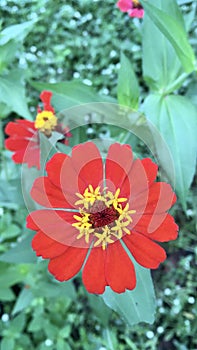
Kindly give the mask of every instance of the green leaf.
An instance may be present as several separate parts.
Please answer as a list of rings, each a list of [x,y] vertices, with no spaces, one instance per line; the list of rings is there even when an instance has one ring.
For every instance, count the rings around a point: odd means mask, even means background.
[[[2,264],[1,262],[0,267],[0,285],[4,287],[2,288],[6,288],[14,285],[24,280],[24,276],[21,272],[20,268],[17,266],[9,266],[6,264]]]
[[[3,71],[14,58],[16,53],[16,51],[18,47],[18,43],[17,43],[13,40],[10,41],[3,45],[1,46],[0,44],[0,73]]]
[[[72,281],[68,281],[64,283],[60,283],[56,282],[54,284],[46,282],[39,282],[36,287],[35,285],[34,291],[34,295],[38,297],[40,297],[40,295],[43,295],[44,297],[55,298],[62,296],[67,297],[73,300],[76,296],[76,294]]]
[[[25,288],[19,294],[13,309],[12,311],[12,315],[14,315],[19,312],[26,308],[26,307],[30,305],[30,304],[34,298],[33,294],[32,293],[31,289]]]
[[[33,235],[29,233],[27,237],[20,242],[17,243],[15,247],[12,248],[5,253],[1,255],[0,256],[0,261],[12,263],[32,263],[36,262],[36,256],[31,247],[31,242]]]
[[[192,48],[188,40],[186,31],[183,24],[181,22],[180,17],[175,17],[171,14],[171,10],[172,6],[175,7],[175,0],[165,0],[165,2],[168,6],[168,13],[149,3],[148,1],[142,0],[141,2],[144,8],[145,12],[159,29],[167,38],[169,40],[177,54],[184,68],[185,72],[190,73],[195,69],[195,56]]]
[[[23,313],[21,313],[18,315],[11,321],[10,326],[10,331],[16,334],[14,334],[16,338],[18,338],[20,333],[22,332],[25,326],[25,319],[26,321],[25,314]]]
[[[5,288],[1,286],[0,291],[0,300],[3,301],[13,301],[15,299],[15,295],[13,291],[9,288]]]
[[[159,91],[164,94],[168,89],[176,89],[182,84],[182,80],[180,78],[183,71],[180,61],[175,52],[172,46],[168,40],[156,26],[149,18],[148,16],[145,16],[143,26],[143,73],[144,77],[151,89]],[[168,1],[157,0],[157,5],[161,7],[164,10],[168,11]],[[171,10],[171,15],[177,18],[177,10],[173,6],[169,9]],[[183,78],[187,77],[186,73]],[[178,83],[178,85],[174,83]]]
[[[13,338],[9,338],[5,337],[2,340],[0,346],[1,344],[1,348],[0,349],[3,350],[14,350],[15,344],[15,342]]]
[[[133,69],[132,65],[129,60],[124,54],[125,53],[121,53],[121,65],[118,76],[118,101],[120,105],[128,106],[129,107],[133,109],[138,109],[139,101],[139,87],[138,83],[137,78]]]
[[[2,102],[6,104],[10,109],[26,119],[31,119],[31,116],[28,109],[25,95],[24,80],[24,71],[20,69],[16,70],[14,70],[3,76],[1,76],[0,83],[0,102]]]
[[[108,286],[105,292],[102,297],[107,306],[111,308],[115,311],[131,326],[140,322],[146,322],[151,324],[154,322],[155,304],[155,299],[154,290],[150,273],[150,270],[146,269],[139,265],[132,259],[135,266],[136,273],[137,277],[137,284],[135,289],[131,291],[127,291],[124,293],[120,294],[113,292]]]
[[[6,225],[1,225],[3,224],[3,220],[1,220],[0,225],[0,232],[1,242],[5,240],[8,240],[15,237],[20,233],[20,229],[19,226],[18,226],[14,224]]]
[[[16,208],[24,206],[24,203],[21,190],[21,180],[19,179],[12,179],[8,181],[4,180],[1,180],[0,185],[0,205],[2,205],[8,208],[13,207],[11,206],[16,206]]]
[[[167,161],[165,152],[157,144],[157,155],[161,165],[165,171],[171,183],[173,184],[175,179],[175,185],[177,193],[181,200],[182,204],[186,209],[186,196],[194,175],[195,171],[197,148],[196,140],[197,130],[197,112],[196,108],[186,97],[171,95],[162,98],[160,95],[155,94],[150,96],[145,100],[144,109],[146,115],[157,128],[170,150],[173,161],[175,172],[173,172]]]
[[[4,29],[0,32],[0,45],[4,45],[5,44],[9,41],[13,39],[18,42],[22,42],[29,32],[31,31],[33,26],[36,22],[36,20],[30,20],[32,21],[27,21],[20,24],[18,24],[12,25]]]
[[[111,314],[110,310],[107,307],[103,301],[99,296],[87,293],[89,294],[87,295],[90,303],[90,305],[92,309],[94,314],[95,314],[105,327],[107,327],[109,323],[110,314]]]
[[[115,102],[112,98],[104,96],[100,96],[91,88],[80,82],[72,80],[74,81],[63,82],[52,84],[46,83],[34,82],[30,82],[33,87],[40,91],[44,90],[48,90],[53,92],[53,97],[52,102],[56,110],[58,111],[78,105],[84,104],[92,102]]]
[[[1,112],[0,116],[0,120],[6,118],[10,113],[12,109],[6,104],[1,102],[0,103],[0,108]]]

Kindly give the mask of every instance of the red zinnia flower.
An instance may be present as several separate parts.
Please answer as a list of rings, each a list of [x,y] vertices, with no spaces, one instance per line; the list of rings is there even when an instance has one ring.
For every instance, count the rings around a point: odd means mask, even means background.
[[[122,12],[127,12],[130,17],[132,17],[143,18],[144,14],[144,10],[142,6],[138,0],[119,0],[117,4],[117,5]]]
[[[124,248],[125,244],[135,260],[141,265],[147,268],[157,268],[166,258],[166,254],[163,248],[155,242],[174,240],[177,236],[178,227],[167,211],[176,202],[176,197],[169,184],[162,182],[154,182],[157,175],[157,166],[148,158],[141,160],[133,160],[132,151],[129,145],[122,145],[115,143],[110,147],[104,164],[99,151],[94,143],[88,142],[74,147],[71,156],[61,153],[55,154],[46,165],[47,176],[36,179],[32,188],[31,195],[35,201],[46,208],[32,212],[27,219],[27,227],[38,232],[32,240],[32,246],[38,255],[50,260],[48,268],[58,281],[68,280],[77,274],[84,264],[82,276],[83,282],[87,290],[92,293],[103,293],[106,286],[110,286],[116,293],[122,293],[126,289],[133,290],[136,285],[136,278],[133,264]]]
[[[51,136],[53,129],[61,133],[65,136],[64,143],[66,144],[68,143],[68,139],[71,135],[68,128],[63,128],[62,125],[57,123],[57,118],[54,113],[54,110],[50,102],[52,95],[52,93],[48,91],[44,91],[40,94],[40,98],[43,103],[43,111],[39,107],[35,122],[30,121],[26,120],[18,119],[14,122],[9,122],[5,129],[5,133],[10,136],[5,142],[5,147],[10,150],[15,152],[12,157],[15,163],[27,163],[29,167],[36,166],[39,170],[40,166],[40,158],[39,135],[39,131],[44,133],[47,137]]]

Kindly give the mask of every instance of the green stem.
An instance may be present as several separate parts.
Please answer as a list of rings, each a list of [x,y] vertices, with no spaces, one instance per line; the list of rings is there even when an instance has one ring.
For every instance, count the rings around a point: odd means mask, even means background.
[[[167,95],[171,93],[180,87],[181,84],[185,81],[188,76],[188,73],[185,73],[181,74],[171,85],[170,84],[166,90],[162,91],[162,95]]]

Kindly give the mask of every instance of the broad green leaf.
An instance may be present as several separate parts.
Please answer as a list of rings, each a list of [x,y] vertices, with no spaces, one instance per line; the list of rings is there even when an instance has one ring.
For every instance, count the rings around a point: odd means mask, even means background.
[[[34,297],[32,293],[31,289],[25,288],[20,292],[20,293],[17,298],[16,302],[12,311],[12,315],[14,315],[19,312],[26,308],[26,307],[30,305],[30,304],[34,298]]]
[[[33,237],[33,236],[30,232],[27,237],[20,242],[17,242],[16,246],[12,248],[0,256],[0,261],[5,262],[20,264],[21,263],[32,263],[36,262],[36,256],[31,247],[31,241]]]
[[[169,4],[168,8],[168,12],[161,10],[157,7],[144,0],[141,1],[143,6],[146,13],[163,34],[165,35],[172,45],[181,62],[186,73],[191,73],[195,68],[195,56],[192,48],[188,40],[186,31],[183,24],[181,22],[179,17],[174,17],[171,13],[171,7],[175,5],[175,0],[165,0],[166,4]]]
[[[20,230],[19,226],[18,226],[14,224],[4,225],[2,227],[2,225],[3,217],[0,223],[0,234],[1,242],[5,240],[8,240],[17,236],[20,232]]]
[[[0,73],[3,71],[14,58],[16,53],[16,51],[18,47],[18,43],[17,43],[13,40],[10,41],[3,45],[1,46],[0,44]]]
[[[24,277],[23,273],[21,273],[21,270],[19,266],[10,266],[6,264],[2,263],[0,263],[0,285],[4,288],[10,287],[22,281],[23,281]]]
[[[89,294],[86,296],[88,297],[90,304],[90,305],[92,309],[94,314],[95,314],[105,327],[107,327],[109,323],[110,314],[111,314],[110,310],[109,309],[100,297],[96,295],[87,293]]]
[[[127,291],[124,293],[120,294],[113,292],[108,286],[102,297],[107,306],[111,308],[115,311],[131,326],[140,322],[146,322],[151,324],[154,322],[155,304],[155,299],[154,290],[150,273],[150,270],[146,269],[139,265],[132,259],[135,266],[136,273],[137,277],[137,284],[135,289],[131,291]]]
[[[5,44],[9,41],[13,39],[18,42],[22,42],[26,36],[31,30],[33,26],[36,22],[35,20],[30,20],[32,21],[27,21],[20,24],[18,24],[12,25],[4,29],[0,32],[0,45],[4,45]]]
[[[27,102],[25,95],[24,80],[24,71],[19,69],[17,70],[11,71],[7,74],[1,77],[0,82],[0,102],[2,102],[6,104],[10,109],[26,119],[31,119],[31,116],[28,109]]]
[[[132,109],[138,109],[139,101],[139,87],[137,79],[131,63],[127,57],[122,53],[121,54],[121,65],[118,76],[118,101],[120,105],[128,106]]]
[[[6,118],[10,113],[12,109],[6,104],[1,102],[0,103],[0,108],[1,112],[0,116],[0,120]]]
[[[15,336],[18,336],[23,330],[25,326],[25,314],[23,313],[21,313],[15,317],[10,323],[10,330],[12,334],[13,332]]]
[[[62,296],[67,297],[73,300],[76,296],[76,294],[72,281],[68,281],[64,283],[60,283],[56,282],[52,284],[53,283],[44,282],[40,281],[34,288],[34,295],[38,297],[40,297],[40,295],[51,298],[55,297],[54,298]]]
[[[150,96],[145,100],[144,107],[145,114],[151,121],[155,125],[168,146],[172,156],[175,172],[175,180],[172,176],[171,168],[166,160],[166,153],[159,148],[157,148],[157,155],[160,161],[161,166],[162,166],[167,174],[170,181],[173,185],[174,179],[177,193],[181,200],[185,209],[186,207],[186,196],[194,175],[195,171],[197,148],[196,140],[197,130],[197,108],[185,97],[172,95],[163,97],[163,98],[159,95],[155,94]]]
[[[23,207],[24,205],[24,203],[21,190],[21,180],[19,179],[12,179],[8,181],[5,180],[1,180],[0,185],[0,205],[4,206],[7,208],[12,208],[12,206],[18,208],[19,206]]]
[[[152,90],[160,91],[160,93],[165,93],[167,90],[172,89],[172,91],[176,89],[181,85],[182,81],[181,76],[184,80],[187,74],[181,75],[183,72],[182,66],[180,61],[176,54],[176,53],[172,46],[168,40],[150,19],[148,16],[145,16],[143,24],[143,74],[145,79]],[[156,2],[159,7],[167,11],[169,5],[169,1],[158,0],[153,0],[153,4]],[[177,11],[176,7],[170,7],[170,12],[173,17],[177,18]]]
[[[15,344],[15,342],[13,338],[4,337],[2,340],[0,346],[1,344],[1,348],[0,349],[3,350],[14,350]]]
[[[15,295],[13,291],[9,288],[5,288],[2,286],[1,285],[0,292],[0,300],[3,301],[13,301],[15,299]]]
[[[56,110],[58,111],[78,105],[94,102],[114,102],[113,98],[98,95],[93,89],[80,82],[72,80],[74,81],[63,82],[52,84],[47,83],[33,82],[32,80],[31,85],[40,91],[45,90],[49,90],[53,92],[53,97],[52,102]]]

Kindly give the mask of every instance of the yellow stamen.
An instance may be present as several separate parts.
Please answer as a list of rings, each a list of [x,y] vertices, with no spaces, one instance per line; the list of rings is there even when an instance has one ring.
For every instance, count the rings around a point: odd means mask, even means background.
[[[140,5],[140,1],[136,0],[132,0],[133,3],[135,7],[139,6]]]
[[[118,197],[120,193],[120,189],[118,188],[115,193],[115,195],[113,195],[113,193],[109,191],[107,192],[107,196],[109,199],[106,203],[107,206],[110,206],[112,204],[116,210],[117,210],[119,203],[121,203],[127,201],[127,198],[118,198]]]
[[[109,227],[107,225],[101,229],[104,231],[101,233],[96,233],[95,231],[94,236],[98,238],[98,240],[94,243],[94,247],[99,246],[102,242],[102,246],[103,250],[105,250],[108,243],[114,243],[114,241],[109,237],[111,237],[111,233]]]
[[[74,215],[73,218],[77,221],[72,224],[79,232],[77,239],[84,237],[86,243],[90,242],[90,235],[94,240],[94,248],[101,245],[103,250],[105,250],[108,244],[114,243],[116,239],[121,239],[126,234],[130,234],[129,226],[132,222],[132,214],[136,213],[136,210],[129,210],[129,202],[122,208],[122,203],[126,202],[128,198],[119,198],[120,192],[120,188],[118,188],[114,194],[105,187],[101,193],[99,186],[94,189],[91,184],[85,189],[84,194],[76,193],[76,196],[80,199],[75,202],[75,205],[80,205],[80,215]],[[102,221],[106,223],[106,219],[109,223],[102,226]],[[95,212],[95,205],[98,206],[98,211]],[[103,220],[101,215],[104,215]],[[92,211],[92,206],[94,211]]]
[[[75,205],[82,205],[85,209],[89,209],[90,204],[92,206],[96,200],[102,201],[104,199],[100,192],[100,188],[99,186],[94,190],[91,184],[90,186],[89,184],[88,188],[86,188],[83,195],[79,194],[81,193],[76,193],[76,196],[80,198],[81,199],[77,201],[76,200]]]
[[[85,239],[86,243],[89,243],[89,238],[91,233],[94,232],[94,229],[91,229],[92,224],[90,223],[89,222],[89,218],[90,214],[83,212],[81,212],[82,216],[75,215],[73,216],[78,222],[72,224],[72,226],[76,227],[79,231],[80,232],[76,239],[78,239],[83,238],[81,237],[85,236]]]
[[[45,111],[45,110],[37,114],[35,122],[35,128],[42,132],[47,136],[51,136],[52,130],[54,130],[57,125],[57,117],[50,111]]]

